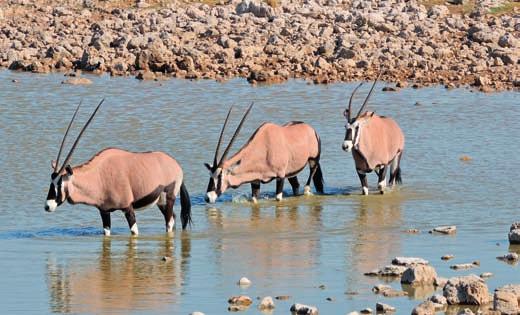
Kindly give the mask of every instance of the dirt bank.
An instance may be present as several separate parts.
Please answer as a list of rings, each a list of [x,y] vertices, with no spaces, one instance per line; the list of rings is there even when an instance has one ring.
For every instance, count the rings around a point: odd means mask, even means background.
[[[318,83],[372,79],[380,69],[384,69],[383,79],[401,86],[411,83],[420,86],[439,83],[451,87],[468,84],[485,91],[511,89],[520,90],[520,4],[501,1],[496,8],[484,1],[476,3],[464,1],[464,5],[434,5],[437,1],[425,2],[397,0],[381,1],[317,0],[269,2],[244,1],[189,3],[170,1],[41,1],[12,0],[0,5],[0,67],[41,73],[77,69],[99,73],[108,72],[113,75],[132,75],[144,80],[171,77],[194,79],[205,78],[223,80],[238,76],[246,78],[251,82],[279,82],[292,78],[306,78]]]

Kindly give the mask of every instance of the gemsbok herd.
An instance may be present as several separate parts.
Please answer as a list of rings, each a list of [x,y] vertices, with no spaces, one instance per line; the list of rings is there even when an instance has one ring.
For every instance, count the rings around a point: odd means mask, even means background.
[[[71,166],[69,162],[84,132],[102,105],[102,100],[85,123],[60,166],[60,157],[69,131],[81,105],[77,106],[63,137],[56,160],[52,161],[51,181],[45,207],[45,211],[52,212],[65,201],[71,204],[84,204],[96,207],[100,212],[105,236],[111,234],[111,211],[123,210],[132,235],[139,234],[134,211],[157,204],[165,219],[166,232],[172,232],[176,221],[173,209],[176,199],[180,195],[181,210],[180,217],[183,230],[192,223],[190,198],[184,182],[183,171],[178,162],[164,151],[132,152],[115,148],[106,148],[100,151],[89,160],[77,166]],[[317,193],[324,193],[323,173],[320,164],[321,140],[314,128],[304,122],[292,121],[282,125],[266,122],[259,126],[246,143],[234,154],[228,158],[229,152],[253,106],[252,102],[220,157],[219,153],[225,130],[233,108],[229,109],[218,139],[212,164],[204,163],[210,174],[205,200],[208,203],[215,203],[217,198],[229,188],[236,188],[247,183],[251,184],[252,202],[256,203],[260,192],[260,185],[276,180],[276,200],[281,202],[284,182],[287,178],[295,196],[300,194],[300,186],[297,175],[309,164],[309,176],[302,191],[306,196],[311,194],[310,184],[312,179]],[[346,133],[342,147],[344,151],[352,153],[364,196],[368,194],[368,186],[366,174],[375,171],[378,176],[378,188],[381,193],[385,192],[387,171],[390,167],[389,185],[393,186],[401,181],[400,163],[404,147],[404,136],[399,126],[393,119],[364,110],[376,84],[376,79],[355,117],[352,113],[352,100],[361,83],[352,92],[348,106],[344,111]]]

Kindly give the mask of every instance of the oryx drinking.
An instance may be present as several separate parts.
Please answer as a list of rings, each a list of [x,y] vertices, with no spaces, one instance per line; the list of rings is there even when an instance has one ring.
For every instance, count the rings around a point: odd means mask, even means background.
[[[108,148],[99,152],[88,161],[82,164],[72,167],[68,164],[83,133],[93,119],[103,102],[101,101],[79,133],[69,152],[60,167],[59,160],[67,135],[81,104],[77,107],[65,133],[56,160],[52,162],[51,182],[45,206],[45,210],[49,212],[53,211],[66,200],[71,204],[84,204],[94,206],[98,209],[101,216],[105,235],[110,235],[111,222],[110,213],[116,210],[123,210],[132,234],[138,234],[134,210],[157,204],[163,215],[166,223],[166,231],[171,232],[175,223],[175,215],[172,208],[180,191],[181,205],[181,218],[183,230],[191,221],[191,207],[189,195],[183,182],[183,172],[177,161],[164,152],[141,152],[137,153],[115,148]]]
[[[312,127],[302,122],[290,122],[281,126],[271,123],[264,123],[257,129],[242,148],[228,159],[227,156],[241,128],[253,105],[252,103],[245,113],[230,141],[221,157],[219,159],[219,151],[222,141],[223,134],[227,124],[232,108],[230,108],[222,128],[214,156],[212,165],[204,164],[210,172],[210,177],[205,200],[210,203],[214,203],[219,195],[225,192],[228,187],[236,188],[243,184],[250,183],[252,190],[252,201],[256,202],[259,196],[260,184],[269,182],[276,179],[276,198],[279,202],[282,198],[284,179],[288,178],[295,196],[299,193],[299,184],[296,176],[308,164],[310,168],[310,173],[304,189],[304,194],[310,194],[310,182],[313,178],[315,188],[319,193],[323,193],[323,180],[321,168],[319,163],[321,151],[321,144],[319,136]]]
[[[374,170],[378,176],[378,188],[382,194],[386,186],[386,173],[390,167],[390,173],[389,184],[393,186],[396,182],[401,184],[401,171],[400,162],[404,148],[404,136],[398,124],[392,119],[388,117],[378,115],[373,112],[363,112],[376,83],[378,83],[376,78],[363,104],[359,110],[356,116],[352,116],[352,100],[357,90],[363,83],[359,84],[353,91],[350,98],[348,108],[344,111],[344,115],[347,121],[345,138],[342,147],[347,152],[351,151],[355,162],[356,170],[360,179],[362,187],[362,194],[368,195],[368,186],[366,174]]]

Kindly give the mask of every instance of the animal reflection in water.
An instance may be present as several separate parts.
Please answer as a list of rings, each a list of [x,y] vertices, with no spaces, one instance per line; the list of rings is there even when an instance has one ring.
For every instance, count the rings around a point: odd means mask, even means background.
[[[301,270],[310,270],[318,264],[319,250],[319,233],[322,221],[322,206],[320,202],[310,202],[302,203],[297,200],[300,198],[291,198],[279,204],[248,204],[248,206],[241,205],[235,209],[223,211],[214,207],[208,208],[206,213],[209,226],[208,231],[212,236],[216,265],[223,269],[223,273],[228,273],[233,275],[246,274],[254,278],[262,278],[268,274],[276,278],[277,282],[284,283],[284,279],[294,280],[294,275],[305,274]]]
[[[98,262],[76,262],[58,263],[51,256],[47,261],[47,282],[50,299],[51,311],[59,313],[88,313],[103,314],[116,311],[147,310],[152,310],[156,311],[172,305],[172,301],[181,295],[175,293],[180,287],[183,280],[182,275],[187,273],[187,260],[190,254],[190,239],[186,237],[175,240],[167,238],[156,243],[154,239],[152,247],[158,250],[142,250],[145,245],[142,240],[130,237],[125,249],[114,248],[120,240],[103,239]],[[181,244],[180,257],[175,256],[175,247]],[[172,257],[170,261],[162,261],[163,256]]]
[[[349,263],[350,274],[364,278],[363,273],[389,264],[396,254],[402,252],[401,247],[401,236],[389,231],[395,231],[401,224],[401,207],[403,202],[409,199],[398,190],[384,196],[376,195],[360,197],[353,200],[357,202],[352,209],[356,214],[354,220],[350,222],[348,228],[349,232],[353,239],[351,247],[351,252],[346,259]]]

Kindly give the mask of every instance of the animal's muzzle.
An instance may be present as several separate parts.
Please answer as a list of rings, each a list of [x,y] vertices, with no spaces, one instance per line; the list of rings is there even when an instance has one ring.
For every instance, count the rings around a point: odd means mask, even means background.
[[[56,208],[58,205],[56,201],[51,199],[52,200],[47,200],[44,207],[46,212],[54,212]]]
[[[215,191],[210,191],[209,193],[208,191],[205,197],[205,201],[208,203],[215,203],[218,196],[217,195]]]
[[[347,141],[344,141],[342,147],[344,151],[349,152],[352,150],[353,146],[353,142],[349,140],[345,140]]]

